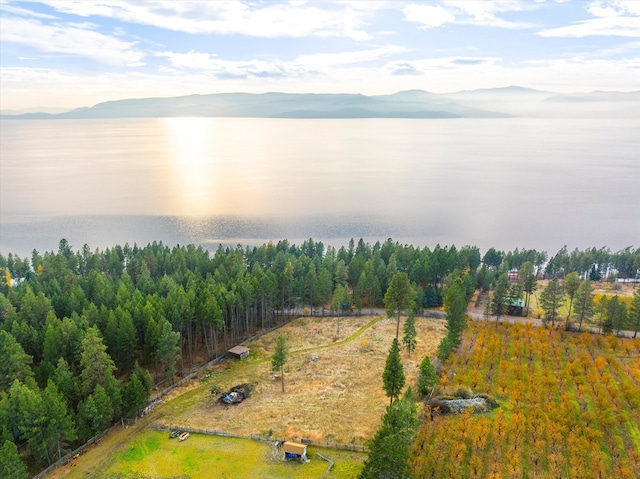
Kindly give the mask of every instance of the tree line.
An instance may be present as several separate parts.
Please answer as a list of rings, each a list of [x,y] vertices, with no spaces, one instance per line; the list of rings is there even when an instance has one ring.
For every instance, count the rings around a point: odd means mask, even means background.
[[[454,280],[466,294],[494,283],[499,274],[530,260],[539,275],[563,276],[575,264],[585,273],[638,275],[640,250],[611,253],[602,250],[556,255],[547,262],[547,253],[533,250],[502,252],[491,248],[482,256],[477,246],[420,248],[389,240],[371,245],[360,239],[338,249],[310,239],[297,246],[285,240],[254,247],[219,248],[213,253],[192,245],[170,247],[156,241],[144,247],[126,245],[92,251],[87,244],[77,251],[63,238],[56,252],[32,252],[31,259],[0,255],[0,394],[1,444],[2,450],[13,451],[15,447],[33,468],[53,462],[65,452],[99,432],[121,417],[134,416],[145,406],[153,385],[172,381],[177,374],[185,374],[201,359],[213,358],[259,330],[273,326],[283,315],[308,309],[310,314],[324,314],[327,308],[340,315],[346,311],[382,306],[390,308],[394,277],[401,278],[401,287],[409,283],[416,295],[412,300],[418,309],[446,304],[445,286]],[[394,315],[409,309],[393,305]],[[411,337],[404,344],[410,347]]]

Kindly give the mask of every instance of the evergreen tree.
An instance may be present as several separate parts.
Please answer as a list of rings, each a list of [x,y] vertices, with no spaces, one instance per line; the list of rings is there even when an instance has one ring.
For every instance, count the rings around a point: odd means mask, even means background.
[[[634,329],[634,333],[633,338],[636,338],[639,330],[640,330],[640,287],[635,291],[629,312],[629,321],[631,325]]]
[[[332,304],[332,309],[338,314],[337,331],[338,335],[340,331],[340,322],[342,313],[346,307],[348,303],[348,298],[349,296],[344,286],[339,283],[334,290]]]
[[[405,383],[405,377],[401,360],[399,344],[397,338],[394,338],[385,365],[382,378],[383,380],[383,387],[388,397],[390,397],[390,404],[393,404],[393,399],[399,397],[400,394]]]
[[[25,465],[22,461],[15,443],[9,440],[5,440],[1,449],[0,450],[0,477],[10,479],[27,479],[29,476]]]
[[[400,318],[401,312],[410,308],[413,306],[417,297],[417,294],[410,282],[407,273],[396,273],[392,277],[384,297],[384,301],[386,312],[388,317],[392,317],[395,312],[397,320],[396,336],[397,340],[399,336]]]
[[[420,365],[419,370],[418,382],[417,384],[418,394],[423,397],[430,393],[431,389],[438,383],[438,378],[434,367],[429,357],[425,356]]]
[[[24,352],[23,348],[16,340],[11,333],[4,330],[0,330],[0,391],[8,391],[11,386],[13,381],[17,379],[24,382],[28,378],[33,377],[33,373],[31,367],[32,357]]]
[[[605,311],[605,319],[603,323],[603,333],[609,333],[613,332],[618,335],[626,322],[627,311],[626,304],[620,301],[618,295],[614,295],[607,303]]]
[[[436,354],[438,359],[443,362],[449,358],[452,353],[454,348],[450,337],[447,333],[442,339],[438,346]]]
[[[180,333],[173,330],[171,323],[164,318],[161,318],[158,324],[158,337],[156,354],[157,360],[165,374],[170,378],[173,385],[173,378],[176,372],[175,366],[180,352],[179,344],[180,340]]]
[[[505,273],[499,276],[494,289],[491,301],[491,314],[496,315],[496,328],[501,316],[506,313],[507,309],[508,292],[509,292],[508,278]]]
[[[556,277],[549,282],[547,286],[540,295],[540,304],[545,313],[544,320],[547,321],[551,321],[551,324],[555,326],[555,321],[557,317],[559,308],[562,304],[564,297],[564,289]]]
[[[417,333],[415,328],[415,324],[414,311],[410,310],[404,324],[403,331],[404,335],[402,341],[408,354],[408,357],[410,357],[411,352],[415,350],[417,343]]]
[[[410,387],[401,399],[389,405],[382,419],[382,424],[369,445],[369,455],[358,477],[360,479],[378,479],[382,478],[397,479],[410,478],[409,460],[416,429],[418,425],[416,402]]]
[[[564,290],[569,298],[569,307],[567,317],[566,325],[566,329],[569,330],[570,326],[570,320],[574,298],[581,283],[578,273],[574,271],[565,276],[563,284]]]
[[[575,295],[575,304],[574,315],[579,322],[578,331],[581,331],[581,327],[584,320],[590,319],[594,313],[593,287],[590,280],[586,279],[580,283]]]
[[[52,380],[49,380],[47,386],[42,393],[43,409],[45,417],[45,421],[43,429],[43,435],[46,439],[46,444],[49,450],[49,457],[57,456],[58,461],[62,458],[64,445],[69,442],[75,440],[77,436],[75,424],[63,395]]]
[[[281,379],[282,393],[286,392],[285,391],[284,380],[284,366],[286,363],[288,354],[288,350],[286,342],[286,338],[281,334],[276,337],[276,341],[274,353],[272,357],[272,371],[280,371]]]
[[[465,290],[461,280],[454,280],[447,289],[444,301],[444,305],[446,314],[448,335],[451,345],[454,350],[460,345],[462,332],[466,327],[467,305]]]
[[[530,315],[529,314],[530,297],[537,288],[537,280],[536,276],[534,272],[534,265],[530,261],[526,261],[521,267],[518,271],[518,280],[522,290],[526,294],[525,302],[526,316]]]
[[[80,365],[82,369],[81,376],[83,393],[87,395],[94,391],[97,385],[104,385],[107,375],[112,373],[116,369],[113,361],[106,351],[106,347],[97,328],[93,327],[88,329],[82,343],[82,349]]]

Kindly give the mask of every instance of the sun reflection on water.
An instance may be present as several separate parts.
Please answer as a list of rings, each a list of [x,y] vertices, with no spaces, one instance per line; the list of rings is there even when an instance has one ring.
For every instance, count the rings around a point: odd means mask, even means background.
[[[194,216],[202,216],[215,212],[215,177],[213,169],[214,159],[214,153],[210,136],[211,130],[207,118],[196,118],[179,117],[164,119],[172,150],[171,155],[175,172],[175,187],[178,191],[173,191],[171,196],[179,202],[176,209],[185,215]]]

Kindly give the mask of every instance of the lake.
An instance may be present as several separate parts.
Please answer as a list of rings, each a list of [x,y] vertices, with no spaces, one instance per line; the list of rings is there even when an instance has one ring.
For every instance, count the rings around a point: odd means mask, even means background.
[[[29,256],[32,249],[57,250],[58,241],[64,236],[76,251],[86,243],[93,249],[127,243],[145,245],[155,239],[169,245],[195,243],[214,251],[218,245],[255,244],[286,238],[297,244],[309,237],[337,246],[362,237],[371,243],[389,238],[418,246],[477,244],[483,251],[492,246],[502,249],[533,248],[554,253],[565,243],[570,249],[607,246],[614,251],[630,245],[640,246],[640,124],[637,120],[457,119],[433,120],[389,119],[306,120],[220,118],[159,118],[96,120],[0,120],[0,252]]]

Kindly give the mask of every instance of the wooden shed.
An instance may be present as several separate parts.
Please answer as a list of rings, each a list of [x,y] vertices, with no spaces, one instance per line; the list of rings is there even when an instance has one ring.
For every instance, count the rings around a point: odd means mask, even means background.
[[[283,458],[285,460],[295,459],[304,462],[308,462],[307,453],[307,445],[289,441],[287,441],[282,444]]]
[[[518,298],[519,299],[512,298],[508,298],[505,302],[507,306],[508,310],[507,309],[507,314],[513,316],[523,316],[524,309],[525,305],[523,300]]]
[[[238,359],[242,359],[246,358],[249,354],[250,350],[247,348],[243,346],[238,345],[228,350],[228,354],[233,358]]]

